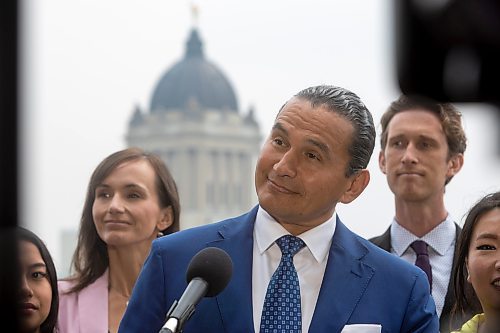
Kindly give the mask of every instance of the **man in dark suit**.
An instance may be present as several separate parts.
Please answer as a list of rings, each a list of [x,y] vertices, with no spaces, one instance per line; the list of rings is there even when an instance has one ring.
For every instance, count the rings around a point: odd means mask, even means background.
[[[204,247],[219,247],[230,255],[234,265],[232,278],[227,287],[216,297],[202,299],[192,317],[184,326],[184,333],[199,332],[278,332],[282,333],[315,332],[434,332],[438,331],[438,320],[426,276],[421,270],[391,255],[351,232],[341,221],[334,210],[338,202],[349,203],[360,195],[369,182],[368,163],[374,147],[375,131],[371,115],[356,94],[342,88],[331,86],[318,86],[305,89],[287,101],[278,114],[270,134],[264,144],[256,166],[255,181],[259,205],[244,215],[217,223],[186,230],[155,240],[150,254],[139,277],[120,327],[120,333],[143,332],[159,332],[171,303],[179,299],[187,284],[183,275],[191,258]]]
[[[417,263],[421,258],[425,258],[427,268],[423,268],[427,273],[440,321],[440,332],[450,332],[450,312],[455,301],[451,275],[456,241],[461,229],[450,217],[444,205],[445,187],[462,168],[466,146],[466,138],[461,121],[461,113],[450,103],[440,103],[417,96],[402,96],[392,103],[381,119],[381,151],[379,155],[379,165],[381,170],[387,177],[388,185],[394,194],[395,206],[395,216],[390,227],[383,235],[370,239],[373,243],[411,263]],[[457,318],[453,326],[461,323],[462,318]],[[420,254],[419,244],[423,247],[424,253]]]

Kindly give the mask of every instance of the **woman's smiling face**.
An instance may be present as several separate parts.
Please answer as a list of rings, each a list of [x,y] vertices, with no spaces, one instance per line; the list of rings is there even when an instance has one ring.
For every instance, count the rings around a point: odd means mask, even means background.
[[[480,216],[473,231],[467,259],[467,266],[469,275],[467,279],[472,285],[481,303],[483,309],[486,314],[496,315],[500,315],[500,208],[495,208]]]

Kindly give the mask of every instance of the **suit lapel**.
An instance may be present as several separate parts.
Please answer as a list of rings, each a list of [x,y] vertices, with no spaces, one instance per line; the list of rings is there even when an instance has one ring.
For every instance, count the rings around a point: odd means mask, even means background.
[[[252,269],[253,247],[253,228],[257,211],[257,206],[251,212],[235,219],[235,223],[225,224],[219,231],[220,239],[207,245],[218,247],[226,251],[232,259],[233,263],[233,275],[230,282],[223,292],[216,297],[217,303],[219,307],[224,327],[226,332],[254,332],[252,297]]]
[[[368,250],[365,246],[361,244],[354,234],[345,227],[337,217],[336,230],[332,241],[325,273],[313,316],[309,331],[314,332],[340,332],[348,321],[367,287],[374,273],[373,269],[362,261]]]
[[[389,252],[391,251],[391,237],[390,230],[390,226],[382,235],[370,239],[371,242],[381,248]]]
[[[108,269],[105,273],[90,285],[82,290],[78,293],[78,305],[80,332],[108,332]],[[92,320],[82,320],[85,318],[92,318]]]
[[[440,328],[443,330],[449,329],[449,325],[450,315],[452,308],[455,302],[454,289],[453,278],[451,275],[450,277],[444,304],[440,317]],[[456,229],[455,241],[457,241],[461,230],[461,228],[455,223]],[[456,262],[455,263],[455,257],[453,257],[452,272],[455,270]],[[456,248],[456,242],[455,245]]]
[[[337,218],[337,224],[329,254],[328,262],[309,331],[313,332],[326,331],[340,331],[345,326],[367,287],[374,273],[374,269],[361,261],[369,250],[361,244],[354,234],[349,230]],[[253,230],[257,208],[257,206],[247,214],[235,219],[236,223],[225,224],[219,231],[220,239],[212,241],[206,245],[219,247],[227,252],[233,260],[233,275],[230,282],[223,292],[216,297],[223,323],[226,332],[254,332],[252,298],[252,268],[253,246]],[[335,299],[342,301],[336,302],[331,301]]]

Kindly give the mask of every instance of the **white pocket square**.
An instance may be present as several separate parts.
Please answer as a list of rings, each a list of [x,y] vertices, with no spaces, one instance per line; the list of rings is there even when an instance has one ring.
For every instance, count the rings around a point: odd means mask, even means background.
[[[350,325],[345,325],[341,332],[342,333],[381,333],[382,325],[378,324],[352,324]]]

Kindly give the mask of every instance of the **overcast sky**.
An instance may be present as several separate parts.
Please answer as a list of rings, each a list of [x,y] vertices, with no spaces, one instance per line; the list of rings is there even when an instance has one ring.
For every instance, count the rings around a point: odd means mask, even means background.
[[[89,176],[99,162],[109,154],[125,147],[124,138],[132,111],[136,105],[148,109],[153,90],[161,75],[184,56],[186,41],[193,23],[190,1],[155,0],[24,0],[23,85],[23,128],[22,217],[24,224],[39,234],[47,243],[57,264],[60,260],[60,232],[65,229],[77,229]],[[263,135],[267,135],[278,109],[288,98],[305,87],[320,84],[332,84],[347,88],[358,94],[372,112],[377,126],[381,115],[391,101],[399,95],[394,65],[393,44],[393,20],[390,0],[273,0],[236,1],[232,0],[195,1],[199,8],[198,25],[206,57],[220,68],[232,83],[237,95],[240,112],[246,112],[253,104]],[[449,211],[458,223],[462,223],[464,213],[481,196],[500,187],[500,164],[498,143],[497,120],[490,106],[478,105],[460,105],[469,139],[464,167],[447,188],[446,203]],[[366,237],[381,233],[387,228],[394,214],[393,199],[377,163],[378,141],[369,167],[372,177],[370,185],[354,203],[337,207],[341,218],[351,229]]]

